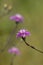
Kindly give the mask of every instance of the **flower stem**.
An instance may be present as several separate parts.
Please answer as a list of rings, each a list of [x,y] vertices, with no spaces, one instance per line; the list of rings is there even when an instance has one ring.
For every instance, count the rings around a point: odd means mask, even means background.
[[[43,53],[43,51],[40,50],[29,44],[28,44],[24,38],[22,38],[26,45],[37,51],[41,53]]]
[[[3,49],[0,50],[0,52],[4,52],[4,51],[10,44],[12,40],[12,38],[18,26],[18,24],[16,24],[15,28],[14,28],[9,37],[6,44]]]
[[[14,57],[15,56],[14,54],[11,60],[11,64],[9,65],[13,65]]]

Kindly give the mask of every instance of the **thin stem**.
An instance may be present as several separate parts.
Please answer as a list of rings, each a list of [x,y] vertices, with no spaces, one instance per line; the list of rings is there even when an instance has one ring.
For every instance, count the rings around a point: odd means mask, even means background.
[[[26,45],[37,51],[41,53],[43,53],[43,51],[40,50],[29,44],[28,44],[24,38],[22,38]]]
[[[9,38],[8,39],[6,44],[2,50],[0,50],[0,52],[3,52],[10,44],[13,36],[18,26],[18,24],[16,24],[16,25],[12,32],[11,33]]]
[[[13,65],[14,57],[14,55],[11,60],[11,61],[10,65]]]

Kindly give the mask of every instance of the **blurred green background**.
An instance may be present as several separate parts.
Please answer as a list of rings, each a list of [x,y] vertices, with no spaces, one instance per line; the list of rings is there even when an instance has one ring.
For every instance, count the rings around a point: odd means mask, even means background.
[[[20,23],[19,26],[16,32],[20,29],[23,28],[25,28],[31,32],[31,36],[29,37],[27,37],[26,41],[27,39],[27,43],[28,42],[32,45],[39,49],[43,51],[43,0],[0,0],[0,15],[3,15],[1,14],[5,11],[3,11],[3,7],[5,3],[9,5],[7,6],[11,5],[12,7],[12,11],[8,14],[5,16],[0,17],[0,49],[4,48],[5,45],[8,38],[10,34],[10,33],[14,27],[15,25],[15,23],[14,22],[9,20],[9,18],[10,16],[15,14],[18,13],[24,16],[24,21],[21,25]],[[16,47],[18,47],[21,53],[21,55],[19,56],[14,57],[14,65],[43,65],[43,54],[40,53],[34,50],[29,47],[27,47],[23,41],[20,40],[22,39],[16,39],[15,36],[17,35],[14,34],[13,40],[11,44],[14,44],[12,43],[16,44]],[[12,55],[7,52],[8,49],[7,49],[2,53],[0,53],[0,65],[10,65],[11,60],[12,56]],[[9,47],[10,48],[12,45],[9,46]]]

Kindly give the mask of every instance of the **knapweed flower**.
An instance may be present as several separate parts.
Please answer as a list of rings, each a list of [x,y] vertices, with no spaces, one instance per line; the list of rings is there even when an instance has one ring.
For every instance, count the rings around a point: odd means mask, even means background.
[[[15,47],[13,47],[9,49],[8,52],[12,54],[19,55],[20,53],[19,49]]]
[[[19,15],[21,14],[17,14],[12,16],[11,15],[10,20],[12,20],[18,22],[23,22],[23,18],[24,20],[23,16]]]
[[[16,36],[18,39],[18,37],[25,38],[26,36],[30,36],[30,32],[24,29],[22,29],[19,31],[18,32]]]

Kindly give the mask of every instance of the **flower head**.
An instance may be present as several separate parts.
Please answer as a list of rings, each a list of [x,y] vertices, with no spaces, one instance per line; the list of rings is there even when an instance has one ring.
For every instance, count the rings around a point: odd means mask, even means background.
[[[8,8],[9,12],[10,11],[12,10],[12,6],[10,5]]]
[[[5,3],[4,6],[5,9],[9,6]]]
[[[10,20],[13,20],[17,22],[22,22],[23,21],[23,17],[19,14],[17,14],[12,16],[11,15]]]
[[[19,49],[15,47],[13,47],[9,49],[8,52],[14,54],[19,55],[20,53]]]
[[[25,38],[26,36],[30,36],[30,32],[26,31],[28,30],[22,29],[17,33],[16,37],[21,37]]]

